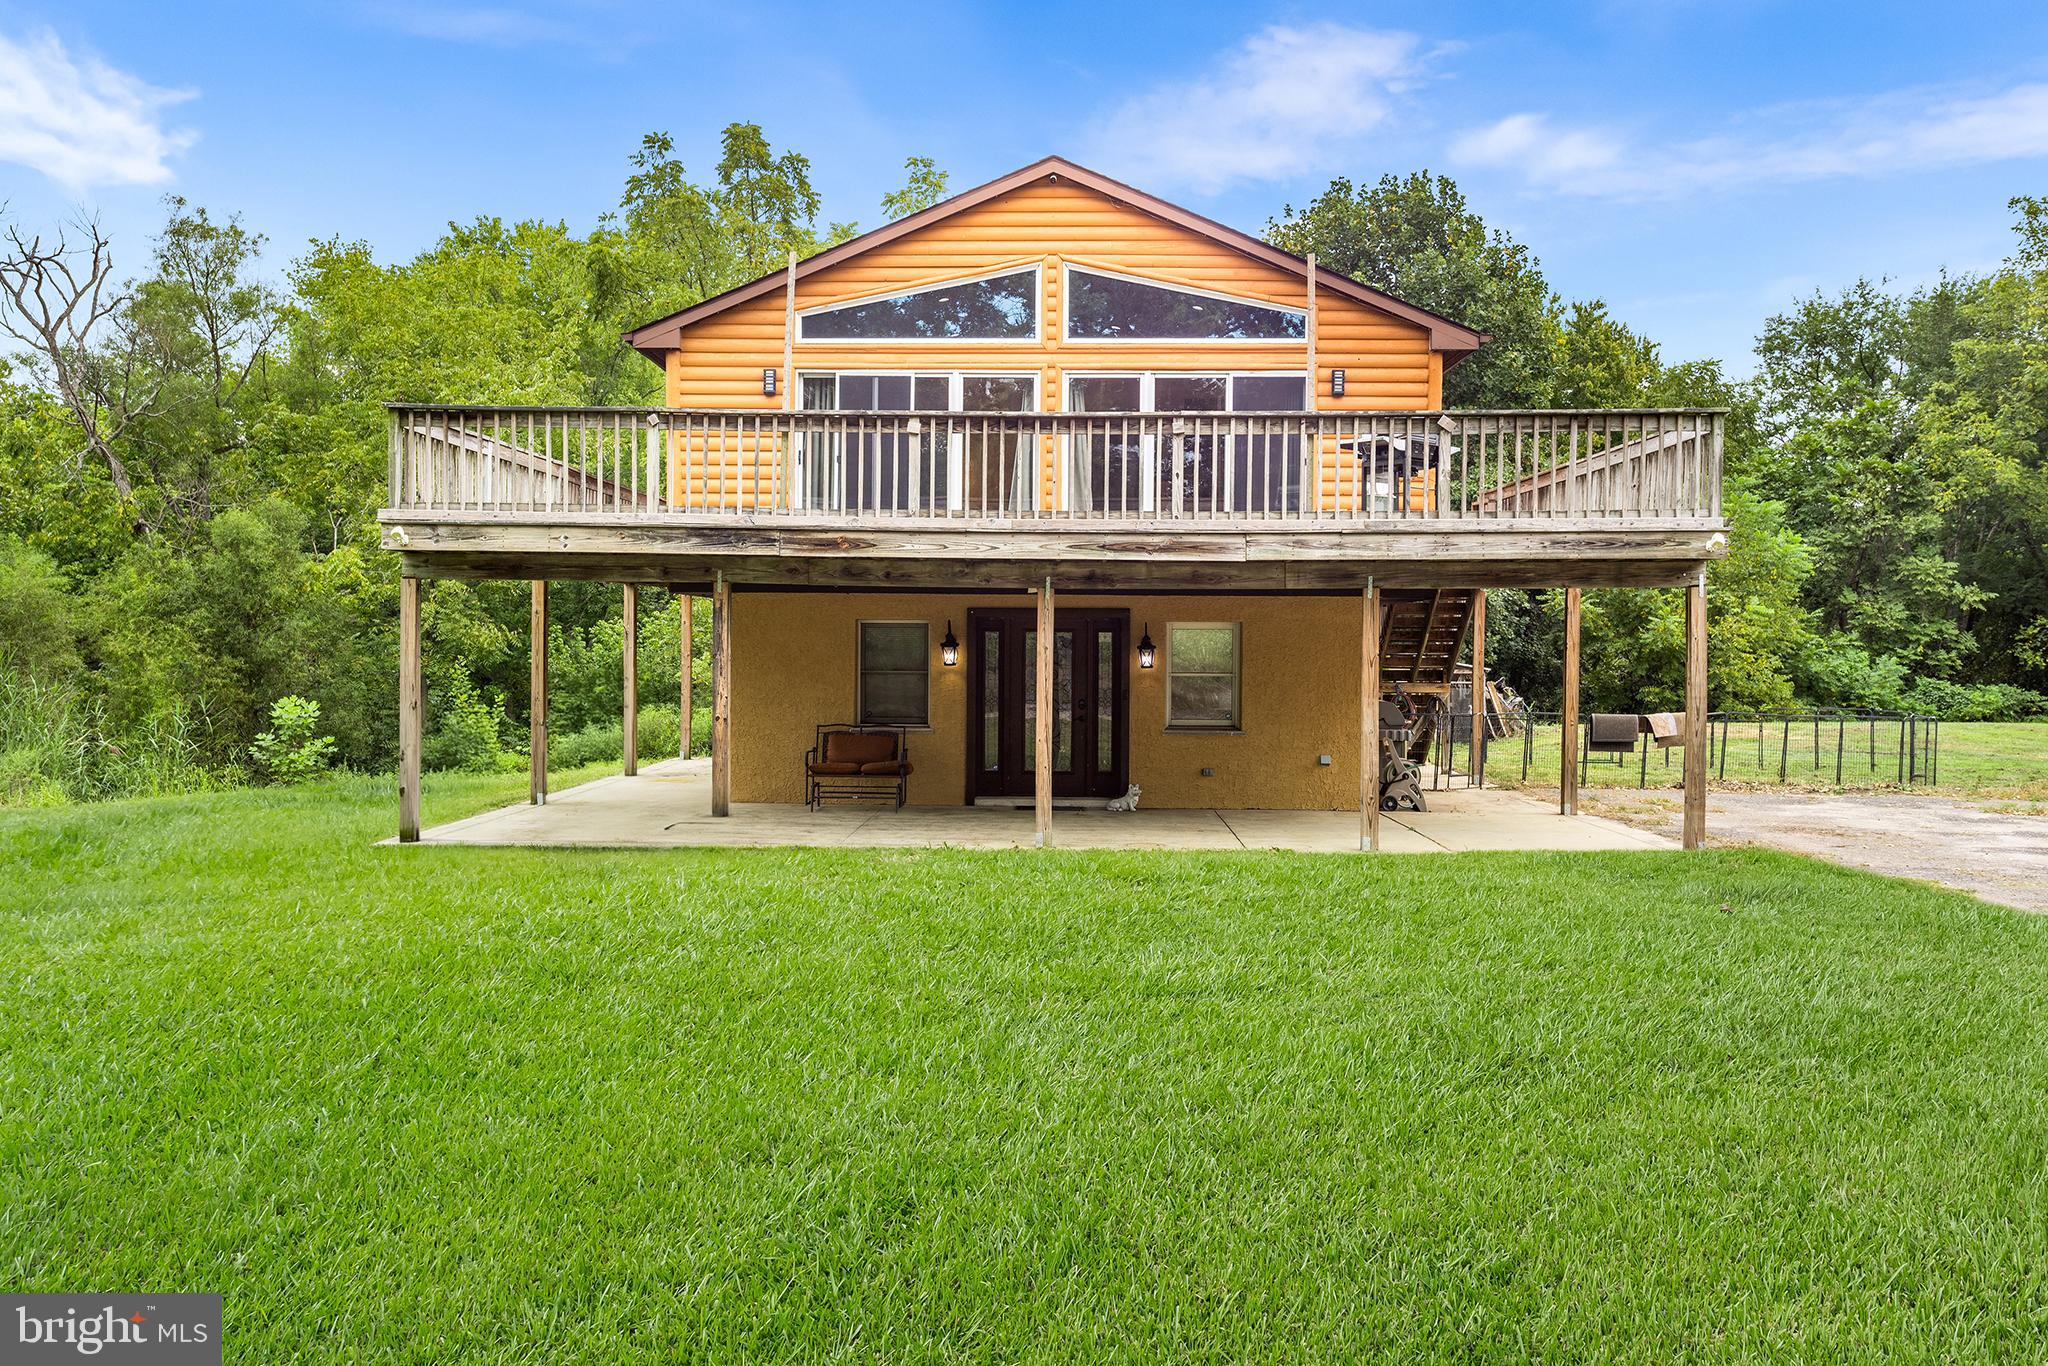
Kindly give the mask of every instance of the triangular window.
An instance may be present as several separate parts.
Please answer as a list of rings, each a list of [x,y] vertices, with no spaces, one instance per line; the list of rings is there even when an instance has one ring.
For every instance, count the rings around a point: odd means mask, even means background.
[[[950,281],[897,295],[808,310],[800,318],[800,338],[805,341],[1036,340],[1038,329],[1037,271],[1035,267],[968,280]]]
[[[1232,297],[1142,281],[1129,277],[1070,267],[1065,314],[1066,339],[1077,341],[1149,340],[1204,341],[1295,341],[1306,337],[1306,313]]]

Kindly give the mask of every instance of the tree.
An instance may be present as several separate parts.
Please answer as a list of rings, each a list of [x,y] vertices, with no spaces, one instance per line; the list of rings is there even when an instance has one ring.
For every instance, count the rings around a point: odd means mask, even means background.
[[[621,203],[630,280],[642,317],[665,315],[784,266],[791,252],[802,258],[854,233],[854,223],[832,224],[821,237],[815,225],[822,200],[811,183],[809,159],[795,153],[775,154],[758,124],[733,123],[724,130],[715,183],[707,187],[691,183],[667,132],[648,133],[634,157]]]
[[[70,413],[84,444],[79,454],[102,462],[120,499],[131,499],[134,486],[117,444],[131,423],[149,410],[154,393],[135,376],[137,353],[132,346],[104,344],[117,327],[128,296],[112,282],[112,251],[96,220],[84,219],[73,226],[86,240],[76,247],[62,228],[48,246],[40,234],[24,237],[18,225],[8,224],[0,254],[0,330],[28,348],[33,377],[58,397]]]
[[[1289,205],[1267,227],[1268,240],[1297,255],[1317,254],[1318,264],[1491,335],[1493,341],[1445,373],[1445,402],[1448,406],[1521,407],[1550,405],[1557,362],[1560,305],[1530,252],[1501,230],[1488,228],[1450,178],[1420,171],[1406,176],[1386,175],[1370,188],[1357,187],[1348,179],[1337,179],[1303,210]]]
[[[929,208],[944,198],[948,182],[948,174],[939,169],[932,158],[913,156],[905,161],[906,182],[902,189],[883,195],[881,206],[885,218],[892,221]]]

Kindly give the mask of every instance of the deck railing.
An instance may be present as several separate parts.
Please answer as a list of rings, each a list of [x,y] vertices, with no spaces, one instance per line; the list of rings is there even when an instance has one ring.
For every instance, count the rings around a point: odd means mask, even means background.
[[[514,517],[604,513],[639,518],[705,514],[842,521],[876,518],[1172,522],[1303,520],[1497,521],[1531,519],[1719,519],[1724,413],[1718,410],[1644,410],[1117,414],[530,408],[391,405],[389,505],[396,511],[474,512]]]

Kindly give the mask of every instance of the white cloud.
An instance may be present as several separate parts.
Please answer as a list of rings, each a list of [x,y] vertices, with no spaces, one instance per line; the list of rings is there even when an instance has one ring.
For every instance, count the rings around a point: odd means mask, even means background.
[[[1603,170],[1614,165],[1622,153],[1618,143],[1602,133],[1584,130],[1555,132],[1545,116],[1525,113],[1509,116],[1490,126],[1460,135],[1450,146],[1452,160],[1472,165],[1517,167],[1533,180],[1551,181]]]
[[[376,3],[365,6],[364,14],[376,23],[416,37],[466,44],[503,47],[549,44],[579,45],[592,39],[592,33],[565,20],[503,6]]]
[[[1996,94],[1961,96],[1953,92],[1905,91],[1858,101],[1789,106],[1758,112],[1737,133],[1670,143],[1632,142],[1610,128],[1557,128],[1545,115],[1521,112],[1459,136],[1449,148],[1454,163],[1517,173],[1533,187],[1561,193],[1618,198],[1672,198],[1694,193],[1855,177],[1867,178],[1992,162],[2048,157],[2048,84],[2019,84]]]
[[[1333,165],[1387,118],[1396,97],[1425,75],[1428,56],[1413,33],[1364,29],[1327,22],[1298,27],[1272,26],[1252,35],[1207,69],[1156,86],[1128,100],[1089,129],[1085,159],[1146,186],[1181,186],[1212,193],[1241,182],[1286,179]]]
[[[21,41],[0,34],[0,160],[30,166],[75,191],[94,185],[162,184],[172,177],[168,159],[196,141],[196,132],[163,127],[166,108],[192,98],[196,92],[159,89],[88,56],[75,59],[52,31],[40,30]]]

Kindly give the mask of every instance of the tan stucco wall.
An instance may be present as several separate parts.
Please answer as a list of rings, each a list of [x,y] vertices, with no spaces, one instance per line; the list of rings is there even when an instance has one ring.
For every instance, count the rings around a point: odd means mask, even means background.
[[[1089,594],[1064,597],[1063,605],[1126,608],[1131,618],[1130,767],[1148,806],[1355,810],[1358,791],[1358,697],[1361,605],[1356,597],[1129,597]],[[923,805],[959,805],[966,797],[967,615],[971,607],[1032,607],[1033,596],[746,592],[733,593],[733,799],[741,802],[800,802],[803,795],[802,763],[817,724],[854,720],[857,623],[862,620],[925,620],[931,625],[931,729],[910,735],[911,802]],[[1162,647],[1169,621],[1242,622],[1242,732],[1229,734],[1165,732],[1165,659],[1152,671],[1136,668],[1134,643],[1146,624]],[[937,652],[949,620],[963,644],[961,665],[945,668]]]

